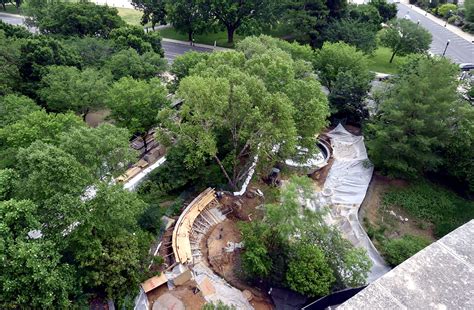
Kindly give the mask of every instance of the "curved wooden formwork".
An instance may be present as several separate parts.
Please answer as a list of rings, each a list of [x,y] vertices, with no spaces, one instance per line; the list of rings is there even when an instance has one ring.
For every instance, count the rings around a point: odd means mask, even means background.
[[[216,199],[215,192],[213,188],[207,188],[189,204],[179,217],[174,228],[172,238],[172,246],[176,262],[184,264],[193,262],[193,252],[191,244],[191,239],[193,236],[193,226],[196,220],[201,214],[204,211],[220,205]]]

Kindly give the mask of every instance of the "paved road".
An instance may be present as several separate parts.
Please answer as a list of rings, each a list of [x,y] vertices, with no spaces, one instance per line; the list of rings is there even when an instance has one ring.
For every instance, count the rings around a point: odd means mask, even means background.
[[[4,21],[6,23],[14,25],[22,25],[24,21],[24,19],[15,15],[5,14],[0,12],[0,20]]]
[[[412,21],[416,23],[419,19],[421,25],[431,33],[433,38],[430,50],[433,54],[442,55],[443,52],[446,46],[447,41],[451,40],[446,52],[446,56],[457,63],[461,63],[474,62],[474,44],[464,39],[450,31],[421,14],[411,9],[409,5],[398,3],[398,17],[401,18],[408,14]]]
[[[162,41],[162,46],[165,52],[165,58],[167,59],[168,63],[172,63],[175,58],[180,55],[190,50],[192,50],[200,52],[212,52],[213,50],[208,48],[193,46],[186,44]]]
[[[190,45],[172,42],[164,42],[163,40],[162,45],[165,51],[165,57],[169,63],[172,63],[175,58],[179,55],[183,54],[190,50],[194,50],[200,52],[212,52],[212,49],[201,47],[193,46],[192,48]],[[16,15],[4,14],[0,12],[0,20],[10,24],[17,25],[21,25],[24,23],[24,19],[21,17]]]

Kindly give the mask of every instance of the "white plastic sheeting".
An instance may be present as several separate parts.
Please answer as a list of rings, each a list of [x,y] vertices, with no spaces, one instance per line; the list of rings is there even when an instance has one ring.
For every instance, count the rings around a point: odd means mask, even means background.
[[[152,171],[160,166],[166,161],[166,157],[164,156],[157,161],[148,167],[144,169],[130,180],[124,184],[124,188],[130,191],[134,191],[137,186],[145,177],[148,174]]]
[[[335,225],[352,244],[357,247],[362,247],[366,249],[373,263],[372,268],[368,277],[368,282],[372,282],[390,270],[378,252],[375,248],[360,224],[358,217],[358,210],[365,197],[373,172],[373,168],[368,159],[363,137],[353,135],[346,130],[340,123],[336,128],[327,134],[331,139],[334,161],[329,172],[323,188],[322,192],[317,194],[307,206],[311,209],[316,210],[329,205],[329,212],[325,218],[326,222],[331,225]]]

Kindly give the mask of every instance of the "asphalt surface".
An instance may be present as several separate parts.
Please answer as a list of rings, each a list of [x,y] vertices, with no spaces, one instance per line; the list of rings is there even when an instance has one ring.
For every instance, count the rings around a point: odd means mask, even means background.
[[[423,15],[411,9],[410,10],[410,5],[399,3],[397,5],[398,9],[397,18],[404,18],[407,14],[411,20],[416,23],[419,21],[419,24],[430,32],[433,38],[430,50],[433,54],[442,55],[448,41],[451,40],[447,48],[445,55],[456,63],[470,63],[474,62],[474,43],[470,42],[431,20]]]
[[[190,50],[201,52],[212,52],[212,49],[208,48],[193,46],[183,43],[168,42],[162,41],[162,45],[165,52],[165,57],[168,63],[172,63],[175,58],[180,55]],[[10,24],[17,25],[21,25],[24,23],[24,19],[21,17],[16,15],[4,14],[0,12],[0,20]]]
[[[186,52],[191,50],[199,52],[212,52],[213,50],[209,48],[199,47],[195,46],[191,46],[188,44],[180,43],[176,43],[172,42],[162,41],[162,46],[165,52],[165,59],[169,62],[167,63],[172,63],[176,57]]]

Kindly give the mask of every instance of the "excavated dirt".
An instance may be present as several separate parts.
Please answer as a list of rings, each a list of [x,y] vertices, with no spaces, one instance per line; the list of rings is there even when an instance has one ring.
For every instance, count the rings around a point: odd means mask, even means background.
[[[231,285],[243,291],[248,289],[252,294],[252,299],[250,302],[253,307],[258,310],[265,310],[274,309],[270,298],[266,293],[255,287],[250,286],[241,280],[240,257],[241,250],[237,248],[234,252],[228,253],[223,249],[228,245],[228,242],[232,242],[236,243],[241,242],[242,238],[236,223],[235,221],[228,219],[214,227],[208,236],[206,244],[206,249],[201,252],[205,253],[208,263],[214,272],[222,277]]]
[[[166,284],[152,291],[147,294],[150,307],[152,309],[154,301],[164,294],[169,293],[177,298],[182,301],[185,306],[186,310],[201,310],[206,303],[206,301],[200,292],[195,289],[197,285],[194,281],[189,281],[185,285],[179,286],[170,292],[168,289]]]

